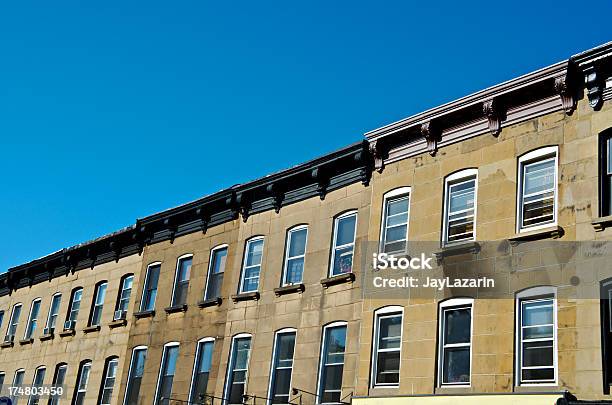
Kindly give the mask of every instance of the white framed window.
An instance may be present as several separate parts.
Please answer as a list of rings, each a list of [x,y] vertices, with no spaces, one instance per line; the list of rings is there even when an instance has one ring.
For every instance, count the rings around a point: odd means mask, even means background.
[[[114,386],[117,375],[118,363],[118,358],[114,356],[107,359],[105,365],[103,377],[100,389],[98,405],[110,405],[111,403]]]
[[[0,372],[0,390],[1,392],[4,385],[5,379],[5,372]]]
[[[22,303],[18,303],[13,306],[5,339],[5,341],[10,341],[14,340],[16,333],[19,321],[19,319],[22,307]]]
[[[374,346],[372,364],[372,387],[399,387],[401,349],[402,343],[403,315],[403,308],[400,306],[389,306],[377,310],[374,314],[375,328],[374,339]]]
[[[148,265],[147,268],[143,290],[143,294],[140,306],[140,311],[153,311],[155,307],[158,285],[159,278],[161,266],[161,262],[155,262]]]
[[[154,405],[163,404],[163,405],[167,404],[172,396],[172,392],[173,382],[175,374],[179,351],[179,342],[170,342],[164,345],[160,370],[156,390]]]
[[[517,316],[516,338],[517,346],[517,368],[519,372],[517,376],[517,385],[555,385],[557,381],[557,322],[556,289],[552,287],[535,287],[523,291],[517,294],[516,304]]]
[[[100,326],[105,297],[106,291],[109,284],[105,281],[97,284],[95,288],[93,301],[92,302],[92,307],[89,322],[89,326]]]
[[[190,389],[189,403],[206,403],[207,397],[207,386],[212,365],[212,358],[214,347],[215,339],[211,337],[207,337],[199,340],[197,344]]]
[[[28,405],[40,405],[40,396],[36,394],[38,389],[43,385],[46,371],[46,366],[39,366],[35,371],[32,386],[33,389],[28,401]]]
[[[22,387],[24,383],[25,375],[25,369],[19,369],[15,371],[15,372],[13,380],[12,387]],[[10,398],[12,399],[12,403],[13,405],[17,405],[19,401],[20,397],[19,395],[11,395]]]
[[[128,308],[131,296],[133,283],[134,274],[128,274],[123,276],[120,282],[120,289],[118,295],[114,319],[122,319],[117,317],[117,315],[122,315],[127,313]]]
[[[61,293],[55,293],[52,297],[48,315],[46,321],[44,334],[53,334],[57,323],[61,301],[61,297],[62,297]]]
[[[192,253],[178,257],[173,290],[171,307],[172,306],[186,305],[191,270],[193,259]]]
[[[557,205],[558,150],[557,146],[541,148],[528,153],[519,158],[519,189],[517,195],[517,232],[532,230],[554,225],[557,223]]]
[[[211,251],[210,257],[209,259],[208,274],[204,295],[204,299],[208,300],[221,297],[221,291],[224,273],[227,260],[228,248],[228,244],[225,244],[214,247]]]
[[[85,405],[85,398],[89,381],[92,363],[91,360],[86,360],[81,363],[78,374],[77,384],[75,388],[75,393],[73,397],[72,405]]]
[[[475,240],[476,224],[478,169],[466,169],[449,175],[445,178],[444,199],[444,211],[442,241],[443,246],[469,241]]]
[[[133,348],[128,373],[128,377],[123,404],[126,405],[137,404],[139,396],[142,379],[144,373],[148,348],[145,346],[138,346]]]
[[[282,281],[283,286],[302,283],[308,234],[308,225],[299,225],[292,228],[287,231]]]
[[[62,386],[65,384],[65,380],[67,372],[67,363],[60,363],[56,365],[55,371],[52,382],[53,386]],[[50,396],[49,399],[48,405],[59,405],[61,396],[62,395],[57,395]]]
[[[239,293],[253,292],[258,290],[263,253],[264,243],[264,237],[255,237],[250,239],[246,242],[244,258],[241,275],[241,279],[239,289]]]
[[[32,338],[37,326],[41,303],[41,298],[35,298],[32,302],[28,318],[25,335],[24,334],[24,339],[30,339]]]
[[[268,389],[268,404],[276,403],[285,404],[289,403],[291,387],[293,364],[296,336],[296,329],[290,328],[278,330],[275,334],[270,376],[270,381]]]
[[[334,220],[334,224],[332,250],[330,268],[330,276],[338,275],[352,272],[357,220],[357,211],[350,211],[338,216]]]
[[[81,287],[73,289],[67,315],[67,318],[63,329],[74,329],[77,321],[82,297],[83,289],[84,288],[79,288]]]
[[[317,404],[330,403],[337,403],[341,401],[342,395],[342,379],[344,364],[344,356],[346,348],[346,344],[347,322],[334,322],[323,327],[322,342],[318,375],[317,392]]]
[[[230,355],[224,390],[224,404],[243,404],[243,396],[246,391],[246,387],[248,376],[248,370],[251,351],[251,343],[252,335],[244,333],[235,335],[232,339]]]
[[[411,187],[402,187],[386,192],[383,198],[383,212],[381,224],[381,231],[379,252],[387,253],[397,253],[406,252],[407,246],[409,222],[410,198]]]
[[[473,320],[473,298],[453,298],[441,302],[439,306],[438,384],[440,386],[467,386],[471,385],[472,342]]]

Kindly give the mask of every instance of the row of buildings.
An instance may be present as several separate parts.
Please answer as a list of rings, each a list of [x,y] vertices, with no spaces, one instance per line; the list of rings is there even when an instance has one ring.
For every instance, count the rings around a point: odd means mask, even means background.
[[[122,230],[12,268],[0,277],[0,386],[18,404],[256,404],[273,403],[440,404],[481,402],[547,404],[562,400],[609,398],[612,379],[612,266],[606,256],[612,221],[612,46],[612,42],[571,57],[567,60],[367,133],[364,140],[309,162],[141,219]],[[490,279],[493,285],[392,288],[388,282],[400,272],[373,269],[372,256],[377,252],[408,260],[431,258],[431,266],[412,273],[423,279],[455,280]],[[44,390],[26,391],[14,387],[44,387],[52,383],[65,389],[55,397]]]

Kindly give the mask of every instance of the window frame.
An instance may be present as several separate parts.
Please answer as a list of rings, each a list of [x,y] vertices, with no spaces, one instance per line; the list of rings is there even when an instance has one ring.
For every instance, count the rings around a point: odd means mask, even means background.
[[[538,286],[529,288],[521,291],[516,294],[515,301],[516,320],[515,327],[515,340],[516,344],[515,349],[515,365],[517,372],[515,378],[515,386],[557,386],[559,377],[558,368],[558,339],[557,335],[558,323],[558,313],[557,291],[555,287],[549,286]],[[553,335],[552,339],[553,345],[553,360],[554,380],[550,381],[538,382],[533,380],[523,381],[522,376],[522,346],[523,342],[522,333],[522,303],[526,301],[551,300],[553,301]],[[539,368],[551,368],[543,366]]]
[[[132,283],[129,289],[130,293],[127,299],[126,307],[123,311],[125,312],[126,316],[128,311],[131,299],[134,286],[134,273],[127,273],[121,277],[119,284],[119,289],[117,295],[117,297],[113,314],[113,320],[119,319],[115,317],[115,313],[120,310],[121,303],[125,300],[122,297],[123,293],[126,289],[124,287],[126,282],[130,277]]]
[[[94,292],[93,296],[89,315],[88,320],[88,326],[101,326],[102,322],[102,318],[106,297],[106,293],[108,290],[108,280],[103,280],[98,282],[97,282],[94,288]],[[94,323],[94,313],[98,307],[100,308],[99,319],[97,323]],[[103,297],[102,298],[102,303],[98,305],[97,302],[101,290],[104,285]],[[82,295],[81,300],[82,302]]]
[[[81,304],[83,300],[83,294],[84,290],[83,287],[76,287],[72,289],[69,303],[68,304],[68,308],[65,323],[70,321],[75,323],[70,327],[75,328],[81,308]],[[75,297],[78,291],[82,292],[79,301],[79,307],[76,313],[76,319],[72,320],[71,317],[73,310],[75,302]],[[64,327],[65,330],[65,324]]]
[[[203,298],[205,300],[217,298],[220,297],[208,297],[211,277],[213,274],[213,269],[214,263],[213,258],[216,252],[224,249],[227,251],[226,256],[226,261],[225,266],[227,265],[227,260],[229,256],[229,245],[224,243],[216,246],[211,249],[209,256],[209,262],[207,271],[206,284],[204,291]],[[215,274],[221,274],[225,275],[225,267],[224,267],[223,271]]]
[[[379,252],[381,253],[385,252],[387,221],[388,217],[387,212],[387,202],[394,200],[400,200],[404,198],[408,200],[408,209],[406,213],[407,217],[406,224],[406,234],[405,239],[406,247],[404,251],[400,251],[388,252],[388,254],[397,254],[406,253],[408,248],[408,238],[410,226],[410,214],[412,195],[412,187],[408,186],[403,186],[387,191],[383,196],[383,197],[379,242]]]
[[[131,356],[129,364],[128,375],[126,383],[123,398],[123,402],[122,400],[123,405],[127,405],[128,397],[128,393],[130,392],[131,384],[133,376],[132,375],[134,371],[133,367],[134,367],[135,356],[135,352],[144,350],[145,354],[145,365],[147,360],[148,350],[148,346],[143,345],[139,345],[132,348]],[[140,392],[140,386],[139,388],[139,394]]]
[[[238,294],[247,293],[258,292],[259,290],[264,259],[265,249],[265,236],[253,236],[245,241],[244,255],[242,264],[241,268],[240,279]],[[259,264],[259,272],[257,285],[257,289],[253,290],[245,291],[244,286],[245,276],[247,268],[246,264],[248,259],[249,249],[251,244],[258,241],[262,241],[262,247],[261,260]],[[249,268],[257,266],[251,265]]]
[[[19,320],[23,307],[23,303],[19,302],[14,304],[11,310],[11,314],[9,318],[9,322],[7,326],[7,331],[5,335],[5,340],[6,342],[6,337],[11,336],[13,336],[13,340],[15,339],[14,338],[17,334],[17,329],[19,325]],[[15,318],[15,309],[19,307],[19,314],[18,314],[16,322],[15,321],[14,316]],[[11,330],[13,327],[13,325],[15,325],[14,331],[11,335]]]
[[[180,305],[187,305],[188,298],[189,286],[191,280],[191,276],[192,268],[190,268],[189,273],[189,278],[186,282],[184,281],[181,283],[187,284],[187,292],[185,298],[185,303],[175,303],[175,296],[179,282],[178,278],[179,276],[179,271],[181,263],[187,259],[191,259],[191,267],[193,267],[193,260],[194,256],[192,253],[188,253],[182,255],[177,258],[176,262],[176,266],[174,278],[173,287],[170,306],[172,307]]]
[[[112,396],[115,391],[115,387],[117,383],[119,375],[119,357],[115,355],[114,356],[110,356],[105,359],[104,367],[102,376],[100,384],[100,388],[97,401],[97,405],[110,405],[112,402]],[[108,374],[112,362],[116,363],[115,375],[113,385],[110,387],[111,391],[111,403],[103,403],[102,401],[106,387],[106,382],[109,377]]]
[[[385,306],[374,311],[374,340],[372,346],[372,363],[370,381],[371,388],[398,388],[401,380],[401,361],[404,320],[404,308],[401,306],[394,306]],[[378,354],[380,351],[389,352],[399,352],[399,368],[398,383],[377,383],[378,359]],[[391,350],[387,349],[379,349],[380,323],[380,319],[395,317],[399,315],[401,317],[400,338],[400,348]]]
[[[438,310],[438,335],[439,337],[437,346],[437,387],[461,388],[471,387],[472,378],[473,354],[474,309],[474,299],[469,297],[459,297],[455,298],[450,298],[440,302]],[[469,347],[470,354],[469,359],[469,380],[467,383],[463,382],[455,383],[445,383],[443,374],[445,361],[444,350],[447,347],[445,343],[445,329],[446,325],[445,318],[445,311],[453,309],[464,309],[470,307],[470,340],[469,344],[461,343],[448,347]]]
[[[46,320],[44,329],[48,329],[49,334],[55,333],[54,332],[57,327],[57,320],[59,317],[61,305],[62,293],[58,292],[56,292],[56,293],[52,295],[49,308],[48,314]],[[59,303],[57,308],[57,312],[55,315],[52,313],[54,300],[57,298],[55,297],[59,297]],[[51,327],[51,320],[52,316],[55,316],[55,326]],[[51,328],[53,329],[52,331]]]
[[[441,243],[442,247],[453,246],[475,241],[477,236],[477,217],[478,195],[478,168],[467,168],[450,174],[444,178],[443,203],[443,210]],[[456,241],[449,242],[448,238],[450,209],[450,188],[453,186],[466,183],[473,180],[474,184],[473,230],[473,234],[471,238],[466,238]]]
[[[277,347],[280,335],[286,334],[293,333],[294,337],[294,353],[293,351],[291,370],[288,398],[288,404],[291,396],[291,390],[293,378],[294,365],[295,361],[295,348],[297,344],[297,328],[284,328],[275,332],[274,337],[272,352],[272,357],[270,370],[268,387],[267,392],[267,404],[270,405],[273,403],[273,386],[276,383],[275,378],[275,371],[279,368],[276,367],[277,355]]]
[[[350,210],[335,216],[334,218],[332,239],[331,252],[331,259],[329,265],[328,273],[328,277],[340,276],[338,275],[353,273],[354,271],[353,264],[354,266],[354,260],[356,244],[356,238],[358,223],[358,209],[353,209],[355,210]],[[355,224],[353,236],[352,243],[350,243],[338,246],[337,244],[337,240],[338,232],[337,234],[338,227],[340,220],[354,215],[355,219]],[[334,274],[334,266],[336,255],[337,250],[348,246],[352,246],[351,259],[351,271],[347,273],[340,273]]]
[[[165,362],[168,351],[171,347],[176,347],[180,349],[180,342],[176,341],[172,341],[167,343],[163,346],[162,355],[157,381],[154,398],[153,405],[158,405],[160,404],[158,396],[160,394],[161,384],[163,376],[165,366]],[[173,387],[174,385],[174,378],[176,375],[176,364],[175,366],[175,373],[173,376]]]
[[[61,363],[56,364],[52,381],[52,384],[57,385],[65,385],[65,382],[68,368],[68,364],[64,362],[59,362]],[[48,403],[48,405],[58,405],[61,398],[61,396],[57,397],[49,396]],[[65,371],[63,376],[63,380],[61,384],[58,384],[58,378],[60,373],[60,369],[65,369]]]
[[[612,215],[612,172],[608,166],[608,161],[610,158],[610,150],[612,147],[612,128],[609,128],[599,133],[599,170],[598,174],[599,198],[599,217],[606,217]]]
[[[200,366],[199,362],[199,358],[201,347],[202,346],[207,343],[213,343],[213,353],[214,355],[215,343],[215,337],[205,337],[200,339],[196,343],[196,348],[194,361],[189,389],[188,400],[189,403],[196,403],[194,398],[192,398],[195,381],[197,372],[196,371]]]
[[[26,326],[24,333],[24,340],[32,339],[35,332],[38,326],[38,321],[42,304],[42,299],[39,297],[34,299],[33,298],[30,308],[29,314],[27,319]],[[35,319],[33,320],[32,317],[35,303],[38,303],[38,310]],[[34,325],[32,330],[31,328],[32,320],[34,321]]]
[[[80,362],[76,381],[74,389],[74,392],[71,404],[75,405],[77,400],[77,396],[80,392],[84,392],[84,401],[87,394],[87,390],[90,382],[91,376],[92,366],[93,362],[89,358]],[[84,391],[80,390],[81,381],[83,378],[83,371],[87,365],[89,369],[87,376],[87,380]]]
[[[159,271],[157,283],[155,290],[156,291],[155,298],[152,303],[152,308],[150,311],[154,311],[156,306],[157,294],[159,282],[159,277],[161,274],[161,268],[162,262],[158,260],[157,262],[153,262],[147,265],[147,268],[145,273],[145,277],[143,285],[143,289],[140,303],[139,308],[140,311],[149,311],[149,310],[144,307],[146,304],[147,292],[149,291],[148,286],[151,268],[154,267],[159,266]]]
[[[286,286],[295,285],[303,283],[305,266],[306,262],[305,260],[307,251],[308,244],[308,240],[309,228],[308,224],[299,224],[287,229],[285,239],[285,251],[283,257],[283,267],[281,279],[281,286]],[[304,245],[304,254],[295,256],[289,256],[290,248],[291,236],[293,232],[301,231],[302,230],[306,230],[306,237]],[[287,283],[288,272],[288,268],[289,260],[299,258],[303,258],[302,273],[300,282],[296,283]]]
[[[240,333],[233,336],[230,347],[230,351],[227,366],[226,375],[224,383],[222,405],[232,405],[229,401],[230,390],[231,388],[229,383],[231,378],[232,384],[233,386],[233,378],[232,374],[235,372],[234,359],[235,355],[234,352],[235,344],[238,339],[246,338],[250,338],[250,342],[249,355],[247,361],[247,367],[245,371],[245,384],[244,382],[245,393],[249,381],[250,361],[252,356],[253,344],[253,338],[252,334],[248,333]]]
[[[20,368],[15,371],[11,386],[14,387],[23,387],[24,385],[26,371],[25,368]],[[10,395],[8,396],[12,399],[12,403],[15,405],[17,404],[20,397],[14,395]],[[22,380],[21,383],[17,384],[17,376],[20,375]]]
[[[558,190],[559,168],[559,149],[557,145],[539,148],[531,151],[520,156],[518,160],[517,173],[517,200],[516,229],[517,233],[522,233],[552,227],[558,225]],[[555,175],[553,193],[554,191],[553,206],[553,220],[542,224],[523,227],[523,213],[524,197],[523,197],[525,182],[524,172],[525,167],[533,163],[544,162],[551,159],[554,159],[554,173]]]
[[[41,365],[36,368],[34,372],[31,388],[43,386],[42,385],[44,384],[44,380],[46,372],[46,367],[45,365]],[[37,400],[36,405],[40,405],[40,397],[43,395],[34,395],[31,393],[28,399],[27,405],[32,405],[36,404],[32,401]],[[42,376],[43,381],[39,384],[35,383],[38,375],[38,373],[42,370],[43,375]]]
[[[328,330],[338,327],[342,327],[346,328],[346,336],[348,336],[348,322],[344,321],[337,321],[324,325],[322,329],[320,350],[319,355],[319,362],[317,379],[316,392],[316,400],[315,404],[328,404],[321,401],[323,389],[322,384],[323,383],[322,378],[324,367],[326,366],[324,363],[324,358],[326,347],[326,336]],[[343,366],[343,375],[344,373],[344,366],[346,363],[346,345],[347,339],[345,339],[345,349],[342,366]],[[342,400],[342,383],[341,381],[340,396]]]

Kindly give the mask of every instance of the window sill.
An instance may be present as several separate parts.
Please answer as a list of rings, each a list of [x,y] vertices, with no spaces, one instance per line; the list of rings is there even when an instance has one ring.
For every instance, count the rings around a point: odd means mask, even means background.
[[[119,319],[111,321],[108,326],[112,329],[125,326],[127,325],[127,320],[125,319]]]
[[[22,346],[32,344],[34,341],[33,337],[28,339],[23,339],[19,341],[19,344]]]
[[[220,306],[222,303],[222,298],[220,297],[215,297],[217,298],[206,299],[208,300],[203,300],[198,302],[198,307],[201,308],[211,307],[216,306]]]
[[[152,317],[155,315],[155,311],[153,310],[148,310],[144,311],[135,312],[133,316],[137,319]]]
[[[508,239],[511,242],[516,242],[514,243],[529,241],[545,239],[557,239],[563,236],[564,232],[563,228],[559,226],[553,226],[544,228],[531,231],[527,231],[516,234]]]
[[[44,341],[53,339],[54,338],[54,334],[53,333],[50,333],[42,335],[39,337],[40,341]]]
[[[181,312],[186,312],[188,307],[187,304],[178,304],[180,305],[176,305],[168,307],[167,307],[164,309],[167,314],[169,314]]]
[[[347,273],[338,275],[323,279],[319,282],[322,284],[324,288],[328,288],[330,286],[345,283],[350,283],[354,282],[355,278],[355,274],[351,272],[352,273]]]
[[[260,296],[259,292],[255,291],[256,292],[239,293],[241,294],[232,295],[232,299],[234,303],[240,302],[243,301],[255,300],[259,300]]]
[[[300,284],[296,284],[288,285],[280,287],[274,289],[274,292],[277,297],[279,296],[296,293],[303,293],[305,290],[305,285],[301,283]]]
[[[75,335],[75,330],[73,329],[66,329],[62,331],[59,334],[60,337],[64,337],[73,336]]]
[[[604,230],[608,227],[612,227],[612,215],[610,216],[600,217],[595,219],[591,221],[591,223],[595,231],[600,232]]]
[[[474,241],[466,242],[455,244],[445,246],[433,253],[437,260],[442,260],[447,257],[471,253],[472,254],[476,254],[480,252],[481,248],[480,244]]]
[[[92,325],[85,328],[83,328],[83,332],[86,334],[95,332],[99,332],[100,330],[100,326],[98,325]]]
[[[10,341],[11,342],[3,342],[1,345],[0,343],[0,348],[9,348],[14,346],[14,342]]]

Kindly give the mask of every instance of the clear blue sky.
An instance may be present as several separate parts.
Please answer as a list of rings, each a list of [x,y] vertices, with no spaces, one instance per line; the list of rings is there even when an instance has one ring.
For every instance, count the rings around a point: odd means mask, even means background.
[[[5,2],[0,10],[0,210],[0,271],[133,223],[135,219],[312,158],[361,139],[363,132],[563,59],[573,54],[612,39],[612,31],[599,16],[612,14],[610,1],[592,1],[588,7],[577,1],[452,2],[372,1],[284,1],[273,2],[187,1]]]

